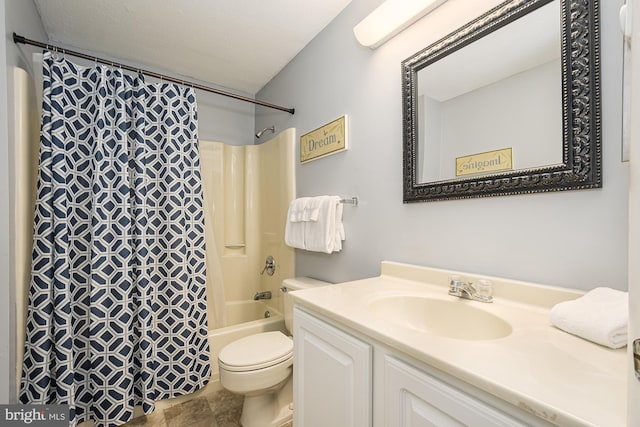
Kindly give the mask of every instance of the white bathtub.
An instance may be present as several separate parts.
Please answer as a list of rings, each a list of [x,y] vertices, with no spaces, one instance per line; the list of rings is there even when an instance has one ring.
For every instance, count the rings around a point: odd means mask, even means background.
[[[269,306],[263,301],[244,300],[242,301],[231,301],[226,303],[227,319],[228,326],[221,328],[210,330],[209,335],[211,358],[212,372],[211,381],[215,381],[219,380],[218,360],[218,355],[221,349],[226,345],[240,338],[253,334],[270,331],[285,331],[284,318],[280,312]],[[269,311],[270,317],[265,319],[264,315],[265,311]]]

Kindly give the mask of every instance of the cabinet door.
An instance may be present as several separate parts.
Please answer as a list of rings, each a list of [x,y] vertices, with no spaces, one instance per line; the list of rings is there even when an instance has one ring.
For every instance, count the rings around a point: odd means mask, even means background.
[[[369,427],[372,423],[372,362],[372,346],[298,309],[294,309],[294,425],[308,427],[325,427],[329,426],[352,427]]]
[[[387,354],[384,361],[385,381],[385,421],[384,425],[390,427],[449,427],[458,426],[491,427],[502,426],[506,427],[525,426],[520,422],[504,413],[441,381]]]

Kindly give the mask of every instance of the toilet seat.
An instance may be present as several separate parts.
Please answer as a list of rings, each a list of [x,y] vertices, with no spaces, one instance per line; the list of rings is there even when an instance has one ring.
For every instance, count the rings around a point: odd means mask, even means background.
[[[263,369],[283,362],[293,357],[293,340],[279,331],[273,331],[260,333],[248,336],[235,341],[227,345],[219,353],[218,360],[220,368],[233,372],[242,372]]]

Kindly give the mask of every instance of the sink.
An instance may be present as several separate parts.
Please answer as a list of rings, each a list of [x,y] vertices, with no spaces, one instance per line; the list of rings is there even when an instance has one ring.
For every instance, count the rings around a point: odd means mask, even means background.
[[[470,304],[478,304],[471,301],[463,300],[450,301],[418,296],[388,296],[375,299],[368,304],[369,310],[381,318],[391,323],[419,331],[449,338],[468,340],[489,340],[502,338],[511,334],[512,330],[511,325],[499,317],[480,309],[474,307]]]

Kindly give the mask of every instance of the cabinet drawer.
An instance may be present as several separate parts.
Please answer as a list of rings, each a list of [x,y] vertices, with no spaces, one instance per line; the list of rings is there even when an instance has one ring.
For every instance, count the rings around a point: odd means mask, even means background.
[[[448,384],[390,355],[384,355],[384,364],[385,426],[404,427],[464,426],[483,427],[495,427],[500,426],[509,427],[522,426],[526,425],[499,410]]]

